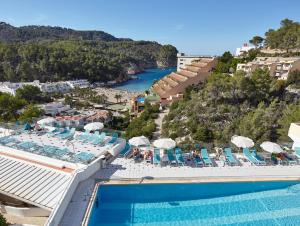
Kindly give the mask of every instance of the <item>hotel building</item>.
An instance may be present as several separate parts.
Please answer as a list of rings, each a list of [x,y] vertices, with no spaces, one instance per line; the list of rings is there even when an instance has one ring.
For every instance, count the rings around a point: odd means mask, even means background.
[[[154,84],[151,88],[152,92],[153,92],[160,96],[162,103],[166,103],[178,98],[181,98],[185,90],[188,86],[197,84],[205,79],[213,70],[217,63],[217,58],[209,56],[187,56],[183,54],[178,54],[178,62],[177,71],[170,74],[162,78]]]
[[[256,70],[257,68],[261,68],[262,69],[266,68],[270,71],[270,75],[273,76],[277,77],[279,79],[286,80],[290,71],[299,70],[300,70],[300,57],[286,57],[288,58],[282,57],[258,57],[253,60],[253,61],[246,63],[241,63],[237,65],[237,70],[243,71],[247,74],[249,74]]]

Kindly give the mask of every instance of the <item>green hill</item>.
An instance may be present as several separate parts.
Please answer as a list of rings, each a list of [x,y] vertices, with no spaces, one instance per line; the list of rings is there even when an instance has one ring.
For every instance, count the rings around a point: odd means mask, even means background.
[[[134,41],[130,39],[118,38],[102,31],[78,31],[71,29],[58,27],[42,26],[34,26],[14,27],[1,21],[0,26],[0,81],[31,81],[37,79],[41,81],[53,81],[84,78],[88,79],[92,82],[100,81],[119,80],[127,80],[127,69],[133,65],[135,65],[138,71],[147,68],[175,66],[177,50],[174,46],[168,45],[162,45],[156,42],[148,41]]]

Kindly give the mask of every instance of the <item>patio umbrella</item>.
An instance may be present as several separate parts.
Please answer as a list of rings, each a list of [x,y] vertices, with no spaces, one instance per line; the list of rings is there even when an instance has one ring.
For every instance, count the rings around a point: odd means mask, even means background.
[[[149,146],[150,144],[150,142],[148,138],[144,136],[140,136],[138,137],[134,137],[129,140],[129,144],[137,147],[140,146]]]
[[[93,122],[91,123],[90,123],[84,126],[84,129],[87,131],[92,131],[99,130],[103,129],[104,126],[103,123],[99,122]]]
[[[266,142],[263,142],[260,146],[262,149],[270,153],[279,153],[283,152],[283,150],[278,144],[268,141],[264,141]]]
[[[247,137],[234,135],[233,137],[232,135],[231,142],[239,148],[249,148],[254,146],[254,144],[253,140]]]
[[[173,140],[169,138],[160,138],[162,139],[155,140],[153,144],[155,147],[163,149],[170,149],[175,147],[176,146],[176,142]]]
[[[56,122],[56,120],[52,117],[46,117],[48,118],[44,118],[38,121],[37,120],[37,124],[41,125],[48,124],[46,125],[51,124],[52,124]]]

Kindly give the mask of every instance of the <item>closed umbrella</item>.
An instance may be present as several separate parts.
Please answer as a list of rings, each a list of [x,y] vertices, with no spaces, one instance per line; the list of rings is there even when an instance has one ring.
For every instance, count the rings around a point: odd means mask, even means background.
[[[45,125],[46,124],[47,125],[55,123],[57,121],[52,117],[46,117],[48,118],[44,118],[38,121],[37,120],[37,124],[41,125]]]
[[[144,136],[140,136],[138,137],[134,137],[129,140],[129,144],[137,147],[140,146],[149,146],[150,144],[150,142],[148,138]]]
[[[103,123],[99,122],[93,122],[91,123],[90,123],[84,126],[84,129],[87,131],[92,131],[99,130],[103,129],[104,126]]]
[[[263,142],[260,146],[263,150],[268,152],[271,153],[279,153],[283,152],[283,150],[278,144],[268,141],[264,141],[266,142]]]
[[[254,146],[254,144],[253,140],[247,137],[234,135],[233,137],[232,135],[231,142],[239,148],[249,148]]]
[[[176,142],[173,140],[169,138],[162,138],[160,139],[159,139],[155,141],[154,141],[153,145],[158,148],[165,149],[170,149],[175,147],[176,146]]]

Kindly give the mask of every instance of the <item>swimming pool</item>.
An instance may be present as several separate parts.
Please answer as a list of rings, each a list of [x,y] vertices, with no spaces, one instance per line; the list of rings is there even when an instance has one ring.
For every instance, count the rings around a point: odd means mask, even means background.
[[[93,226],[133,225],[136,226],[149,225],[153,226],[168,225],[177,226],[206,225],[251,225],[255,226],[268,225],[300,225],[300,186],[299,181],[273,181],[271,182],[250,182],[216,183],[177,184],[117,185],[104,185],[99,187],[92,209],[88,225]]]

